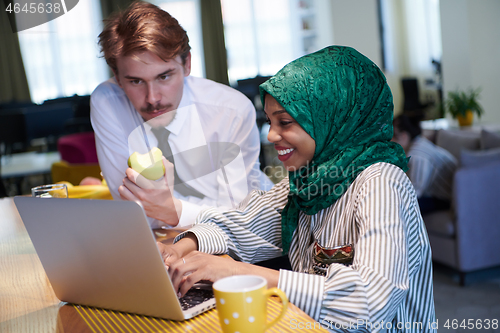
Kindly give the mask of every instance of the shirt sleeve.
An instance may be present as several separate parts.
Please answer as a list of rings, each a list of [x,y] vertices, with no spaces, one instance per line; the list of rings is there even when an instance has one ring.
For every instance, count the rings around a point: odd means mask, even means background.
[[[319,275],[290,271],[281,269],[279,275],[278,288],[285,292],[290,302],[291,302],[306,313],[313,319],[318,320],[325,292],[325,277]]]
[[[221,212],[214,208],[207,209],[200,213],[195,224],[188,232],[194,233],[198,240],[198,251],[213,254],[221,254],[226,253],[238,260],[253,263],[280,256],[282,252],[281,243],[281,212],[287,202],[288,188],[288,179],[285,179],[266,192],[257,190],[252,191],[239,205],[236,209]],[[185,232],[176,237],[174,243],[184,237]]]
[[[187,227],[192,226],[198,215],[202,210],[211,207],[207,205],[209,200],[208,198],[204,198],[203,202],[195,203],[186,200],[180,199],[182,206],[182,210],[177,227]]]
[[[120,119],[118,119],[115,109],[119,109],[124,113],[123,117],[128,117],[126,113],[130,111],[128,106],[124,104],[124,99],[111,92],[110,82],[102,83],[92,94],[91,99],[91,121],[95,133],[96,143],[96,147],[100,168],[112,195],[115,200],[121,200],[120,196],[118,192],[118,187],[123,184],[123,180],[128,164],[128,148],[127,135]]]

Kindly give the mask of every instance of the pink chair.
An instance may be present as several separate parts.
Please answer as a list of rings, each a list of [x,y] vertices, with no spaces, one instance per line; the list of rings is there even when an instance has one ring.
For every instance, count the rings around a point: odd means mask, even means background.
[[[61,156],[61,159],[71,164],[97,164],[98,162],[95,143],[95,137],[93,132],[83,132],[62,136],[58,141],[58,150]]]
[[[51,170],[52,178],[52,182],[67,181],[77,186],[83,178],[88,177],[101,178],[95,143],[95,137],[93,132],[81,132],[62,136],[58,141],[57,145],[62,161],[54,163]]]

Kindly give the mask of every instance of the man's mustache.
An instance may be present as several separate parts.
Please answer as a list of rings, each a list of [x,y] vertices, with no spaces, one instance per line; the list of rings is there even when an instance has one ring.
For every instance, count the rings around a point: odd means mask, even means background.
[[[171,107],[171,104],[161,105],[153,105],[149,104],[146,107],[142,108],[141,107],[141,112],[151,113],[160,110],[167,109]]]

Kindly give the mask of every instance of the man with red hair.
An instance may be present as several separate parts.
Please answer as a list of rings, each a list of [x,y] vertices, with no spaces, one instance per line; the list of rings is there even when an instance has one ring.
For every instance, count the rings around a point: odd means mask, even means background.
[[[114,77],[100,84],[91,95],[91,115],[100,167],[114,199],[140,201],[154,226],[183,226],[192,224],[199,211],[205,207],[213,206],[226,208],[235,206],[253,189],[268,189],[273,185],[260,170],[258,160],[260,145],[254,106],[248,98],[230,87],[205,79],[190,76],[191,66],[191,56],[188,36],[177,20],[165,11],[149,3],[140,1],[133,3],[125,10],[106,20],[104,29],[99,36],[99,42],[106,61],[114,73]],[[127,166],[128,157],[136,151],[146,154],[154,145],[162,148],[164,155],[173,155],[173,166],[168,162],[164,162],[168,176],[158,183],[147,181]],[[219,147],[237,147],[236,153],[229,159],[215,160],[213,149],[215,143]],[[195,153],[204,146],[209,153],[205,155]],[[167,179],[175,179],[175,186],[167,186]]]

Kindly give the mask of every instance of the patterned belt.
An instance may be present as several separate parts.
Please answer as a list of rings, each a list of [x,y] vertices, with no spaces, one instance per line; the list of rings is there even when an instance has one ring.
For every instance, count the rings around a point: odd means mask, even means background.
[[[354,249],[352,244],[343,245],[334,247],[324,247],[319,244],[317,240],[314,245],[313,267],[310,273],[319,275],[326,276],[327,271],[330,264],[335,263],[340,263],[345,265],[349,265],[352,263],[354,256]]]

